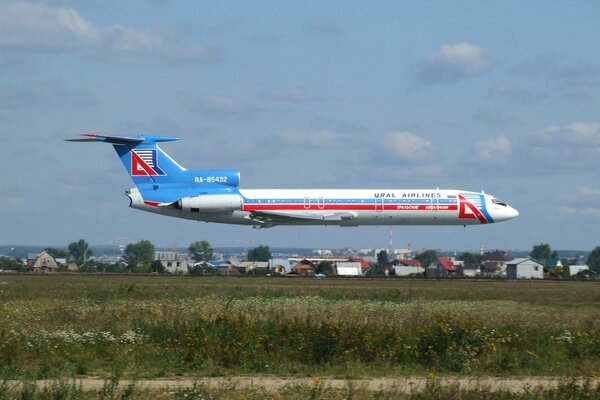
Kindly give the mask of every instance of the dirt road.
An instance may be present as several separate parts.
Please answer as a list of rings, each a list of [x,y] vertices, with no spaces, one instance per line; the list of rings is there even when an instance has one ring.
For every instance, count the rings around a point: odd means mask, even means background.
[[[216,377],[168,379],[135,380],[137,381],[123,380],[119,382],[119,386],[124,387],[134,382],[136,387],[154,390],[191,387],[196,383],[205,385],[211,388],[234,388],[239,389],[256,388],[274,392],[287,386],[317,386],[341,389],[350,387],[359,388],[375,391],[398,391],[408,393],[414,390],[422,390],[429,379],[421,377],[387,377],[360,379],[310,378],[289,378],[267,377],[235,376],[237,377]],[[457,385],[462,389],[471,389],[486,388],[493,391],[510,391],[515,393],[522,392],[529,388],[550,388],[557,387],[560,381],[565,383],[564,379],[545,377],[505,378],[484,377],[480,378],[460,378],[444,377],[435,379],[439,385]],[[81,385],[84,390],[100,389],[106,384],[106,380],[95,378],[79,378],[66,381]],[[55,382],[50,380],[41,380],[36,383],[41,387],[51,384]],[[10,381],[8,385],[21,386],[19,381]],[[600,384],[600,378],[592,382],[596,385]]]

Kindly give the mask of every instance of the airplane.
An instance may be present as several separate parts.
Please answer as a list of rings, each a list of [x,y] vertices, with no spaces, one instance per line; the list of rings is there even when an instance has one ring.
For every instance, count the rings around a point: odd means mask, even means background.
[[[180,165],[159,147],[159,143],[173,141],[178,138],[163,136],[110,136],[82,133],[83,138],[66,139],[75,142],[102,142],[112,144],[136,187],[125,190],[132,208],[172,217],[216,223],[248,225],[258,229],[284,225],[336,225],[344,227],[352,227],[363,225],[482,225],[509,220],[518,216],[518,211],[495,197],[488,194],[461,190],[429,189],[240,189],[240,171],[228,169],[208,170],[188,170]]]

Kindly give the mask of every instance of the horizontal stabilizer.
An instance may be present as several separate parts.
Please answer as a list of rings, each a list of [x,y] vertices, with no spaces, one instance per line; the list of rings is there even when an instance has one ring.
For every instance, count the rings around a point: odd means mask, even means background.
[[[135,146],[144,143],[149,144],[153,143],[171,141],[178,140],[178,138],[163,136],[138,136],[134,137],[126,136],[113,136],[93,134],[81,134],[82,138],[70,139],[66,139],[66,141],[75,142],[96,142],[94,141],[104,142],[112,144],[118,144]]]

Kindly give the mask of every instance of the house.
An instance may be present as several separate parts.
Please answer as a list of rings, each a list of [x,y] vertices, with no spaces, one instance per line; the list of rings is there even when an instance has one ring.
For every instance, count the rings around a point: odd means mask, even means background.
[[[241,272],[251,275],[258,271],[263,271],[269,268],[269,262],[255,261],[243,261],[238,263],[234,263],[235,267]]]
[[[223,262],[217,262],[209,263],[216,268],[221,276],[237,276],[241,275],[237,268],[230,262],[226,261],[221,261]]]
[[[529,257],[527,258],[518,258],[508,262],[506,269],[506,275],[508,279],[543,279],[544,275],[544,265],[540,262]]]
[[[363,275],[367,274],[366,273],[370,268],[371,267],[368,261],[367,261],[363,258],[355,257],[351,257],[350,259],[349,257],[349,262],[357,262],[361,264],[362,274]]]
[[[550,258],[548,259],[544,259],[540,260],[541,262],[544,266],[544,271],[553,277],[557,276],[561,273],[563,269],[563,265],[560,259],[556,258]]]
[[[583,271],[589,271],[589,266],[585,265],[572,265],[568,267],[569,269],[569,274],[570,276],[574,276],[578,274]]]
[[[482,274],[481,267],[482,269],[482,265],[477,263],[464,263],[463,268],[463,275],[467,277],[473,277],[478,276]]]
[[[425,270],[425,276],[428,278],[437,278],[448,277],[450,273],[456,272],[456,267],[453,263],[452,259],[448,257],[437,257]]]
[[[299,275],[306,276],[312,276],[315,274],[315,270],[316,270],[315,266],[312,262],[305,259],[304,259],[295,264],[292,268],[292,272]]]
[[[437,257],[437,259],[432,263],[436,265],[441,269],[444,269],[449,272],[456,272],[456,267],[450,257]]]
[[[49,273],[58,271],[58,266],[54,258],[48,252],[44,251],[35,259],[32,265],[32,271],[36,273]]]
[[[492,252],[486,253],[482,262],[482,273],[489,275],[496,275],[498,276],[506,274],[506,267],[508,262],[513,260],[513,258],[507,255],[504,251],[497,250]]]
[[[362,266],[360,262],[337,262],[335,267],[337,276],[363,276],[363,271]]]
[[[281,258],[282,259],[270,259],[269,262],[269,269],[274,273],[281,274],[285,274],[291,271],[291,264],[289,260]]]
[[[155,251],[155,260],[160,261],[162,265],[169,273],[176,274],[185,274],[188,272],[188,268],[191,264],[187,255],[187,254],[170,251]]]
[[[425,271],[420,261],[418,260],[401,259],[399,260],[395,260],[389,264],[390,269],[394,271],[394,276],[405,276],[419,274],[417,275],[422,275]]]

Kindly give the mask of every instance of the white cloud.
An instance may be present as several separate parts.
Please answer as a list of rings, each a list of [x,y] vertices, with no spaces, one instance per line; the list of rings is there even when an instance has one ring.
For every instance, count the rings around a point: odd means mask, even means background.
[[[578,193],[583,196],[588,197],[600,197],[600,188],[592,188],[587,186],[583,186],[578,188]]]
[[[483,49],[467,42],[443,45],[437,52],[432,54],[418,65],[416,73],[413,79],[419,83],[430,84],[452,82],[471,77],[476,75],[484,71],[493,64],[491,61],[485,57]]]
[[[495,164],[504,163],[508,161],[510,157],[512,149],[510,141],[505,136],[501,135],[495,138],[476,142],[472,147],[469,153],[464,157],[467,162],[478,163]]]
[[[278,135],[279,139],[284,143],[288,145],[292,145],[312,147],[331,147],[343,145],[346,140],[346,137],[340,134],[327,130],[311,131],[291,130],[287,130]]]
[[[0,4],[0,47],[67,49],[81,47],[96,46],[101,42],[102,36],[99,30],[94,25],[87,21],[73,8],[62,6],[51,6],[43,4],[33,4],[25,2],[8,3]]]
[[[432,143],[408,131],[401,131],[386,134],[381,142],[380,146],[382,150],[400,160],[410,162],[415,162],[424,161],[434,153]]]
[[[183,45],[170,43],[166,36],[161,33],[142,30],[119,25],[114,25],[107,29],[107,35],[108,42],[107,51],[119,61],[127,63],[159,64],[166,63],[180,63],[200,61],[212,61],[214,58],[214,54],[208,47],[197,44]]]
[[[576,122],[563,127],[563,128],[555,126],[547,127],[539,134],[534,137],[542,143],[553,144],[590,145],[600,146],[600,123]]]
[[[0,48],[25,49],[41,49],[49,51],[59,51],[79,49],[90,49],[103,59],[126,63],[171,64],[189,62],[208,62],[216,59],[216,54],[214,50],[199,44],[182,44],[177,42],[169,32],[140,29],[116,24],[105,26],[97,26],[84,18],[72,7],[30,3],[26,2],[10,2],[0,4]]]
[[[550,126],[538,132],[530,134],[524,142],[519,146],[518,155],[514,158],[519,165],[514,164],[519,169],[545,174],[564,173],[580,170],[593,171],[600,167],[600,123],[592,122],[577,122],[562,126]]]

